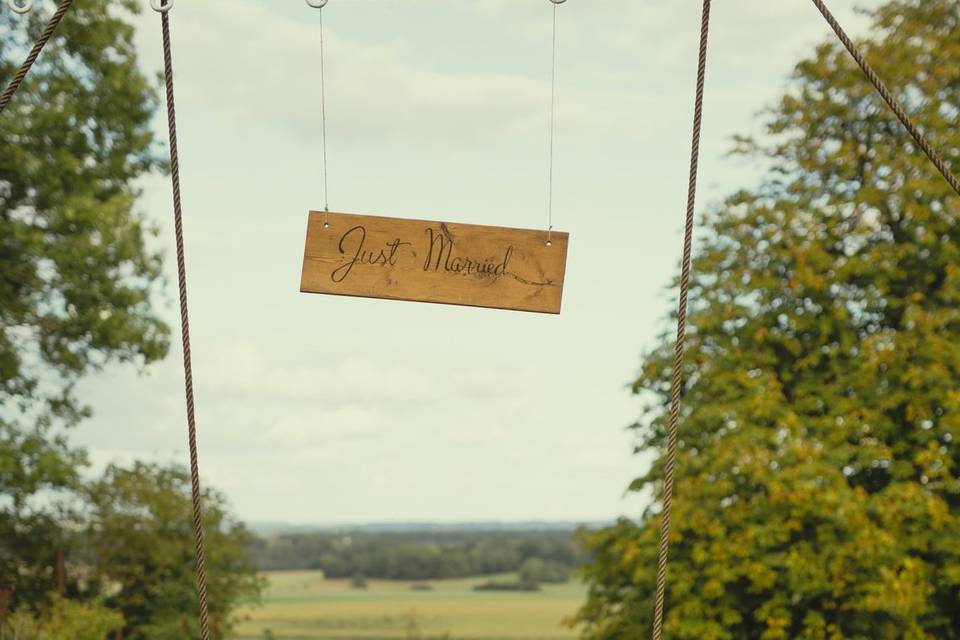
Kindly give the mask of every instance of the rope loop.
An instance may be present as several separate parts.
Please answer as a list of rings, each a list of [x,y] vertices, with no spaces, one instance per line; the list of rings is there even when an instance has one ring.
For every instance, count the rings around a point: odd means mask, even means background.
[[[153,10],[159,13],[165,13],[169,12],[172,8],[175,0],[150,0],[150,5]]]
[[[18,14],[25,14],[31,11],[33,6],[33,0],[7,0],[7,3],[14,12]]]
[[[566,0],[548,0],[551,2],[556,5],[562,4],[566,2]]]
[[[324,8],[327,4],[329,0],[306,0],[306,4],[312,8],[320,9]]]

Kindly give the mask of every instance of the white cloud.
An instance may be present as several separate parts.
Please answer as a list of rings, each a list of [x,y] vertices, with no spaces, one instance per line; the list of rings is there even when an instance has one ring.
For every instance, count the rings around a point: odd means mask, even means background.
[[[332,410],[319,410],[309,415],[286,415],[268,428],[257,444],[262,447],[281,448],[300,448],[320,445],[332,442],[357,440],[383,434],[386,425],[384,412],[379,408],[371,406],[348,406]]]
[[[642,345],[651,345],[670,298],[661,294],[677,262],[686,178],[700,1],[570,0],[560,8],[560,135],[558,139],[557,224],[573,232],[563,316],[552,318],[432,306],[296,295],[304,211],[315,199],[320,126],[317,15],[302,4],[261,0],[209,0],[177,5],[172,16],[187,216],[201,466],[203,477],[228,493],[244,518],[325,522],[418,518],[605,517],[641,509],[622,502],[622,490],[649,462],[630,455],[631,436],[625,430],[638,405],[624,390]],[[337,166],[330,189],[350,206],[371,205],[389,213],[449,210],[466,221],[528,226],[545,205],[549,10],[547,0],[331,0],[327,34],[330,144]],[[702,168],[703,184],[735,188],[752,175],[722,159],[729,133],[754,129],[753,113],[774,97],[799,53],[829,34],[810,5],[734,0],[715,5]],[[177,348],[144,379],[121,367],[83,385],[96,416],[74,431],[98,463],[138,458],[186,460],[182,373]],[[139,33],[142,59],[155,70],[160,58],[156,15],[148,10]],[[169,185],[151,180],[142,204],[155,220],[169,221]],[[853,0],[837,1],[836,12],[848,24]]]
[[[407,143],[453,146],[506,136],[540,140],[546,136],[550,92],[548,40],[541,31],[550,29],[538,5],[478,2],[475,11],[501,19],[489,24],[523,34],[532,28],[543,42],[529,41],[537,65],[525,60],[518,66],[492,56],[460,70],[425,57],[399,35],[386,41],[367,41],[328,21],[325,30],[325,61],[328,133],[331,145]],[[317,20],[286,16],[261,3],[213,0],[177,10],[186,12],[174,30],[177,80],[182,104],[218,113],[217,118],[229,118],[238,130],[237,142],[242,143],[244,130],[269,128],[317,146],[321,138],[321,109],[319,35]],[[640,121],[640,115],[686,104],[686,93],[638,92],[631,86],[641,68],[614,60],[615,65],[577,74],[584,47],[592,47],[574,21],[568,21],[569,41],[559,52],[560,85],[559,94],[560,122],[564,137],[625,136],[649,139],[651,129]],[[618,28],[635,27],[628,4],[617,1],[626,13]],[[596,45],[603,49],[620,37],[614,32]],[[664,45],[682,48],[686,45],[674,38],[665,40]],[[488,38],[496,46],[496,35],[475,33],[478,38]],[[509,6],[511,19],[502,21]],[[596,76],[609,80],[601,84],[595,81]]]
[[[329,361],[278,363],[269,357],[264,347],[251,342],[221,345],[220,352],[215,357],[220,364],[218,374],[209,380],[218,394],[253,399],[260,397],[288,401],[302,401],[335,407],[360,403],[375,403],[388,406],[404,406],[422,404],[434,398],[434,384],[425,373],[404,365],[377,362],[368,358],[352,356],[344,359]]]
[[[491,72],[464,74],[438,71],[409,61],[409,52],[400,39],[382,43],[365,42],[343,35],[335,25],[325,26],[325,60],[328,118],[332,137],[343,143],[356,140],[381,143],[384,139],[458,139],[483,135],[491,126],[521,133],[535,127],[539,134],[547,89],[544,81]],[[192,17],[178,25],[177,42],[180,46],[178,77],[182,91],[242,127],[273,127],[295,137],[319,141],[321,124],[319,29],[315,20],[288,20],[263,5],[215,0],[197,6]]]

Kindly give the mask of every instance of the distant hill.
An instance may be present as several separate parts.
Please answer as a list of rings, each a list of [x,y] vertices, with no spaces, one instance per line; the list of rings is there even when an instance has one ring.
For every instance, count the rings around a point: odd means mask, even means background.
[[[393,533],[411,532],[476,531],[573,531],[581,526],[592,529],[609,525],[610,521],[543,521],[533,520],[515,522],[493,521],[459,522],[452,523],[432,522],[396,522],[328,525],[273,522],[253,522],[247,523],[251,530],[262,535],[272,535],[315,532],[322,533],[366,532]]]

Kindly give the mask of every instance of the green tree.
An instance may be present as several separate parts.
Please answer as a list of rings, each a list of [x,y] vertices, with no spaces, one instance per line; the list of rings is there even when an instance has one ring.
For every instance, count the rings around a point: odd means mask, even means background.
[[[737,150],[769,161],[772,169],[759,188],[735,194],[709,216],[695,263],[670,561],[666,637],[678,639],[960,639],[960,340],[960,200],[929,164],[839,45],[825,44],[796,67],[789,90],[768,114],[767,135],[761,140],[739,139]],[[872,34],[863,44],[868,57],[898,91],[918,121],[960,170],[960,4],[953,0],[895,0],[871,12]],[[637,524],[628,520],[582,538],[593,559],[585,571],[589,599],[574,620],[588,639],[645,637],[651,625],[657,553],[658,508],[654,505]],[[638,450],[663,454],[672,352],[668,334],[646,357],[634,389],[650,402],[638,425]],[[660,493],[663,469],[659,461],[631,488]]]
[[[103,640],[109,633],[122,627],[123,619],[121,615],[104,607],[98,603],[77,603],[54,595],[43,608],[42,614],[38,617],[28,610],[18,611],[11,616],[6,627],[14,640]],[[0,637],[4,637],[1,631]]]
[[[110,465],[102,479],[92,484],[89,491],[91,510],[87,532],[97,584],[104,589],[105,604],[123,613],[126,622],[125,637],[134,640],[181,640],[181,625],[186,619],[192,637],[198,636],[195,627],[199,612],[195,581],[195,556],[189,472],[181,468],[135,463],[130,469]],[[247,550],[254,537],[245,527],[230,516],[223,496],[208,488],[203,498],[209,612],[222,631],[230,632],[232,611],[239,603],[257,599],[264,584]]]
[[[367,579],[361,574],[355,574],[351,581],[351,588],[358,590],[365,590],[369,587]]]
[[[563,564],[553,561],[546,561],[540,558],[533,557],[526,560],[519,568],[519,578],[522,583],[563,583],[570,579],[571,569]]]
[[[160,256],[146,246],[152,230],[135,207],[137,179],[158,167],[149,123],[157,105],[155,93],[138,68],[129,16],[142,4],[133,0],[87,0],[74,4],[7,110],[0,117],[0,585],[15,583],[14,599],[40,602],[50,587],[63,514],[49,508],[51,494],[76,486],[85,453],[70,446],[63,432],[90,414],[72,391],[78,379],[114,361],[150,363],[167,353],[168,330],[153,312],[149,296],[160,274]],[[46,18],[36,11],[26,19],[0,10],[0,86],[6,86]]]

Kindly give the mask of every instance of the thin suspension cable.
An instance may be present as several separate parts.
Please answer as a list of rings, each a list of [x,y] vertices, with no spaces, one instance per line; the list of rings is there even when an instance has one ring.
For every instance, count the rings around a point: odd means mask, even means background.
[[[329,212],[328,181],[327,145],[326,122],[325,93],[324,47],[323,9],[321,7],[319,20],[320,24],[320,68],[321,90],[322,141],[323,167],[324,189],[325,212]]]
[[[61,0],[60,4],[32,48],[25,61],[20,67],[8,85],[0,95],[0,113],[2,113],[8,105],[42,50],[53,34],[60,22],[74,0]]]
[[[168,127],[174,212],[182,344],[188,431],[193,517],[193,527],[195,536],[196,572],[200,612],[200,628],[202,640],[210,640],[206,584],[204,536],[202,522],[202,497],[200,485],[196,431],[196,425],[187,293],[185,255],[182,218],[182,207],[176,125],[176,118],[170,32],[168,10],[161,13],[165,84],[166,88]],[[163,7],[168,7],[169,0],[164,0]]]
[[[554,148],[556,124],[556,69],[557,47],[557,14],[558,4],[553,3],[552,38],[551,85],[550,129],[549,138],[549,160],[548,183],[548,245],[552,243],[553,217]]]
[[[692,244],[695,218],[694,214],[700,151],[711,0],[704,0],[702,17],[691,154],[681,273],[680,292],[677,320],[677,334],[675,348],[667,447],[663,485],[662,512],[654,616],[652,632],[653,640],[662,640],[662,633],[673,492],[682,381],[687,309],[691,264]]]
[[[919,147],[939,171],[954,190],[960,195],[960,181],[947,165],[942,156],[933,147],[907,113],[904,107],[894,96],[847,34],[822,0],[812,0],[847,50],[858,64],[865,75],[914,139]]]

